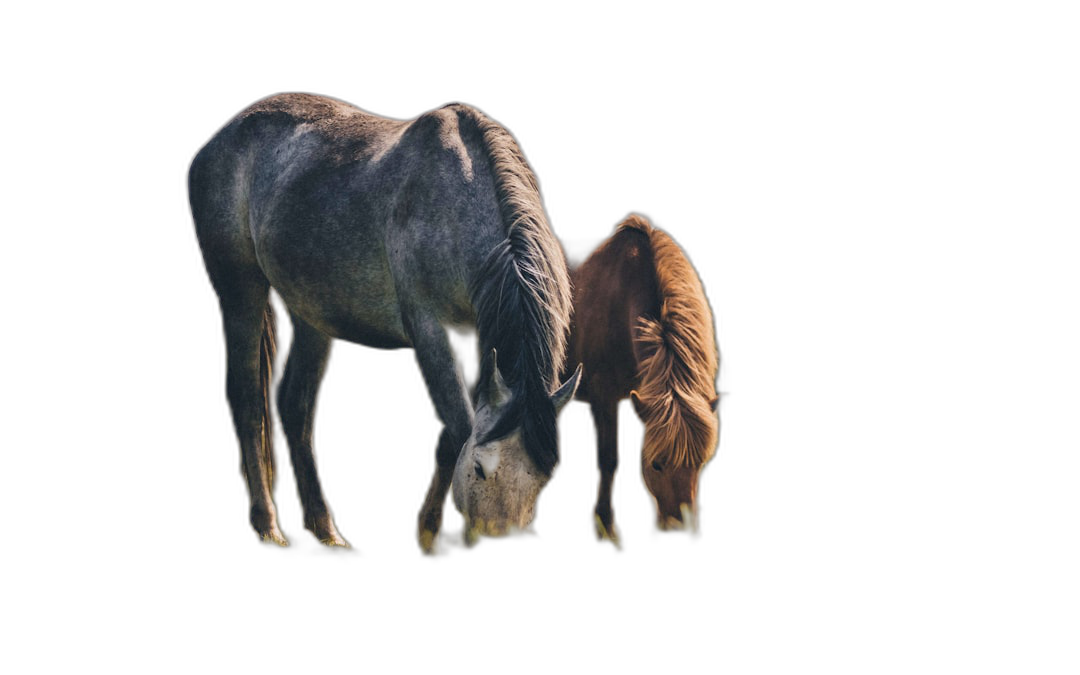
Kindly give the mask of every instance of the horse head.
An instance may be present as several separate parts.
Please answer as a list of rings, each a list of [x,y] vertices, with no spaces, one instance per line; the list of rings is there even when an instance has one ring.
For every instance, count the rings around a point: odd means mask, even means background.
[[[525,394],[508,386],[496,362],[496,355],[493,349],[481,370],[476,399],[476,409],[473,429],[458,458],[453,479],[453,497],[456,508],[466,517],[466,542],[472,544],[480,534],[495,536],[526,527],[533,520],[536,502],[540,491],[549,480],[554,466],[546,467],[538,466],[525,443],[524,436],[529,425],[525,416],[550,417],[552,425],[557,414],[574,395],[581,377],[581,366],[558,388],[538,401],[525,401]],[[557,458],[557,447],[548,449]]]
[[[655,499],[657,511],[657,525],[661,530],[696,529],[697,512],[696,497],[699,475],[704,466],[714,455],[718,437],[719,419],[716,413],[718,397],[690,402],[681,400],[670,394],[658,400],[643,399],[636,390],[629,394],[635,410],[645,427],[642,461],[642,473],[646,486]]]

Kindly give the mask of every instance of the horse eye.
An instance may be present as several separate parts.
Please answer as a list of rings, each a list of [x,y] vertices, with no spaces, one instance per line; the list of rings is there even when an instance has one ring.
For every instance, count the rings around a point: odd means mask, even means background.
[[[652,467],[655,471],[659,472],[662,472],[663,468],[661,464],[657,461],[652,462]]]

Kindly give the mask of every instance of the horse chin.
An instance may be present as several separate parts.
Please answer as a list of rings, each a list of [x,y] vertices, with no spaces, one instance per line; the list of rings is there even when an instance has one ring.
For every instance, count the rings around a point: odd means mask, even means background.
[[[485,519],[481,517],[466,516],[465,530],[464,535],[466,543],[471,545],[477,541],[480,536],[495,537],[502,537],[524,531],[532,520],[533,514],[530,512],[516,519],[500,521],[495,519]]]
[[[501,537],[524,531],[530,524],[534,515],[534,509],[531,505],[523,508],[519,511],[510,515],[488,512],[481,506],[482,502],[467,502],[466,509],[462,511],[465,521],[464,539],[466,543],[470,545],[476,542],[480,536],[495,537]],[[472,505],[478,508],[469,508]]]
[[[693,532],[697,532],[697,516],[695,507],[693,503],[683,503],[674,509],[661,509],[658,504],[657,521],[657,528],[663,531],[678,531],[687,530]]]
[[[651,465],[643,464],[643,474],[647,488],[654,498],[657,515],[657,526],[660,530],[669,531],[687,530],[696,531],[697,521],[696,492],[699,470],[693,467],[668,467],[661,472],[651,469]]]

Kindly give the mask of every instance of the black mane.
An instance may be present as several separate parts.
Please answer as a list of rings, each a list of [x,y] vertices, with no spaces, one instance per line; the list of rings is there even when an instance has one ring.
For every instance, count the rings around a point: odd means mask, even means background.
[[[477,314],[477,329],[484,361],[479,382],[491,377],[490,351],[497,349],[499,371],[513,395],[496,424],[480,442],[495,440],[521,427],[525,449],[539,470],[550,476],[558,460],[556,413],[549,396],[564,362],[572,301],[564,252],[547,224],[536,179],[517,144],[506,130],[470,108],[460,108],[480,132],[495,176],[502,218],[508,234],[489,254],[473,282],[471,291]]]

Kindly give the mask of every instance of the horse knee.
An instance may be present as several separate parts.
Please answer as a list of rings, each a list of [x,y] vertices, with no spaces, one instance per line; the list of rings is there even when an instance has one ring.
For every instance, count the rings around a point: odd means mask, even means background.
[[[598,467],[601,472],[605,474],[614,474],[618,466],[618,458],[617,454],[611,453],[601,453],[598,457]]]

